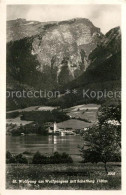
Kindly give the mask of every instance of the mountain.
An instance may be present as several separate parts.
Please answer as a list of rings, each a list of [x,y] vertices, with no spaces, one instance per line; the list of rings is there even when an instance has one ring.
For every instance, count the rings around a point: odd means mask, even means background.
[[[14,41],[22,39],[26,37],[30,37],[35,35],[38,34],[43,31],[44,22],[42,23],[43,22],[33,21],[26,21],[25,19],[17,18],[19,19],[7,21],[7,42]]]
[[[89,67],[86,70],[82,75],[69,84],[69,86],[75,85],[73,86],[75,87],[80,87],[80,85],[83,85],[84,86],[91,83],[96,83],[100,82],[111,81],[120,80],[121,78],[121,32],[120,27],[116,27],[116,28],[111,29],[103,38],[99,44],[90,54],[88,60],[89,58],[90,63]]]
[[[49,90],[60,89],[63,95],[62,97],[55,100],[50,100],[48,101],[44,99],[32,101],[33,100],[28,101],[16,99],[17,105],[15,105],[15,101],[14,99],[7,101],[8,109],[18,107],[18,108],[32,105],[36,105],[45,103],[49,105],[60,105],[62,104],[67,107],[71,105],[90,102],[101,102],[99,101],[90,99],[84,100],[81,93],[83,89],[88,89],[97,91],[106,89],[107,91],[112,90],[120,90],[121,86],[121,35],[120,26],[112,29],[104,35],[101,33],[100,29],[94,26],[90,20],[83,18],[77,18],[65,21],[44,23],[33,21],[27,21],[23,19],[19,19],[7,22],[7,90],[20,90],[24,89],[29,90],[43,89]],[[64,96],[65,89],[73,90],[74,89],[78,90],[78,94],[71,94]]]
[[[103,92],[104,90],[113,92],[117,92],[119,96],[119,91],[121,91],[121,32],[120,27],[117,27],[112,29],[108,32],[105,35],[102,39],[98,46],[89,54],[89,58],[90,64],[84,73],[80,76],[63,87],[62,92],[66,89],[72,90],[75,89],[78,91],[78,94],[73,96],[75,96],[73,102],[76,104],[91,102],[97,102],[99,103],[107,101],[118,101],[120,100],[120,96],[111,98],[104,97],[98,100],[95,96],[94,100],[93,98],[89,99],[90,98],[84,99],[82,96],[82,90],[89,90],[89,95],[91,90],[92,91],[96,92],[101,91]],[[68,101],[66,97],[66,102]]]
[[[65,21],[57,22],[52,22],[44,23],[33,21],[27,21],[23,19],[12,20],[7,22],[7,38],[8,42],[7,45],[7,49],[8,75],[9,77],[13,77],[18,81],[35,87],[44,88],[52,88],[56,86],[60,86],[71,81],[81,75],[87,68],[89,64],[88,58],[89,54],[99,43],[104,36],[100,31],[100,29],[94,26],[90,20],[83,18],[77,18]],[[37,84],[36,80],[36,74],[39,78]],[[33,81],[34,78],[35,84]]]

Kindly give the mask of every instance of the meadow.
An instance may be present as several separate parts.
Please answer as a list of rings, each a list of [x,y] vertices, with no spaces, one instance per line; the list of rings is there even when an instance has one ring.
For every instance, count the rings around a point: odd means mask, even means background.
[[[7,174],[7,179],[6,188],[9,189],[22,189],[37,190],[41,189],[46,190],[80,190],[120,190],[121,188],[121,168],[119,163],[108,163],[108,171],[113,173],[116,175],[107,175],[105,171],[104,166],[102,163],[95,164],[87,163],[86,164],[82,163],[75,163],[71,164],[62,164],[58,165],[56,164],[50,165],[52,164],[44,165],[24,165],[18,164],[16,165],[12,164],[8,164],[6,168]]]

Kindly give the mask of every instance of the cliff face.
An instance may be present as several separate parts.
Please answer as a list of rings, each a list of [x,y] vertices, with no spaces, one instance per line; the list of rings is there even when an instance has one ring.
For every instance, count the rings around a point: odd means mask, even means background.
[[[115,55],[121,52],[121,32],[120,27],[117,27],[112,29],[107,33],[105,35],[102,39],[98,46],[90,53],[89,58],[90,62],[90,66],[89,69],[92,68],[93,64],[95,64],[95,67],[98,66],[103,63],[103,62],[108,60]],[[116,64],[115,65],[116,67]]]
[[[74,19],[66,21],[58,22],[43,23],[31,21],[27,22],[26,20],[19,19],[15,21],[9,21],[7,30],[8,36],[8,40],[14,43],[17,41],[21,41],[25,36],[25,40],[30,37],[31,42],[30,49],[30,55],[35,56],[38,62],[36,69],[39,73],[40,72],[45,75],[45,78],[51,77],[53,81],[61,85],[65,84],[81,75],[87,68],[89,64],[88,58],[89,54],[99,43],[103,37],[102,33],[101,33],[99,28],[97,28],[87,19],[78,18],[80,19]],[[22,69],[24,65],[22,62]],[[19,49],[20,51],[20,46]]]
[[[101,40],[101,41],[97,46],[90,54],[88,58],[90,63],[90,64],[87,69],[81,76],[74,80],[70,83],[68,85],[69,88],[80,88],[80,86],[92,88],[99,90],[103,90],[109,88],[109,90],[120,90],[121,76],[121,32],[120,27],[117,27],[112,29],[107,33],[105,35]]]

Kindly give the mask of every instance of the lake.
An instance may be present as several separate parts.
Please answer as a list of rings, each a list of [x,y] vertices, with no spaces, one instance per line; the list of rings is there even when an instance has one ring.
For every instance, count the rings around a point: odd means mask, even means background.
[[[7,142],[7,150],[14,154],[17,154],[22,153],[25,151],[31,151],[29,152],[34,153],[37,151],[41,152],[43,154],[51,154],[56,151],[57,151],[60,153],[65,152],[71,155],[75,162],[76,161],[81,160],[81,158],[79,155],[80,151],[79,153],[78,145],[81,145],[83,142],[83,140],[81,136],[77,135],[67,135],[63,136],[55,135],[57,136],[51,135],[47,136],[37,135],[32,135],[18,136],[14,136],[8,135],[6,136]]]
[[[83,140],[81,136],[77,135],[72,135],[58,136],[60,135],[54,136],[50,135],[46,136],[38,135],[34,134],[36,135],[15,136],[8,135],[6,136],[7,142],[7,151],[8,149],[11,153],[20,154],[18,153],[23,153],[25,151],[31,151],[29,152],[34,153],[37,151],[41,152],[43,154],[47,154],[45,155],[51,154],[56,151],[60,153],[65,152],[71,155],[74,160],[75,161],[82,160],[82,159],[79,154],[79,152],[78,145],[82,144]],[[68,120],[57,124],[58,128],[63,128],[80,129],[91,126],[92,125],[97,121],[97,112],[100,105],[94,104],[82,104],[84,105],[79,105],[69,108],[63,110],[70,116],[75,117],[79,117],[83,119],[87,119],[92,122],[90,123],[84,121],[73,119]],[[20,112],[25,111],[29,111],[40,110],[38,111],[53,110],[54,108],[55,107],[41,106],[35,106],[22,109],[20,109],[16,110]],[[18,125],[22,124],[23,125],[33,122],[31,121],[22,121],[19,116],[13,119],[7,119],[7,123],[12,123]],[[12,112],[14,111],[9,111]]]

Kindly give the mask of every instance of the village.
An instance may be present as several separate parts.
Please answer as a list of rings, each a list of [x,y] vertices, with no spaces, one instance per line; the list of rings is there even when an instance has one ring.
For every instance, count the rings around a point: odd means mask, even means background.
[[[80,135],[78,134],[82,131],[84,131],[88,129],[87,127],[80,129],[74,129],[70,128],[66,127],[68,128],[64,128],[58,127],[58,126],[56,122],[55,122],[49,126],[48,129],[48,134],[51,135],[49,134],[54,135],[62,135],[60,136],[69,135]]]

